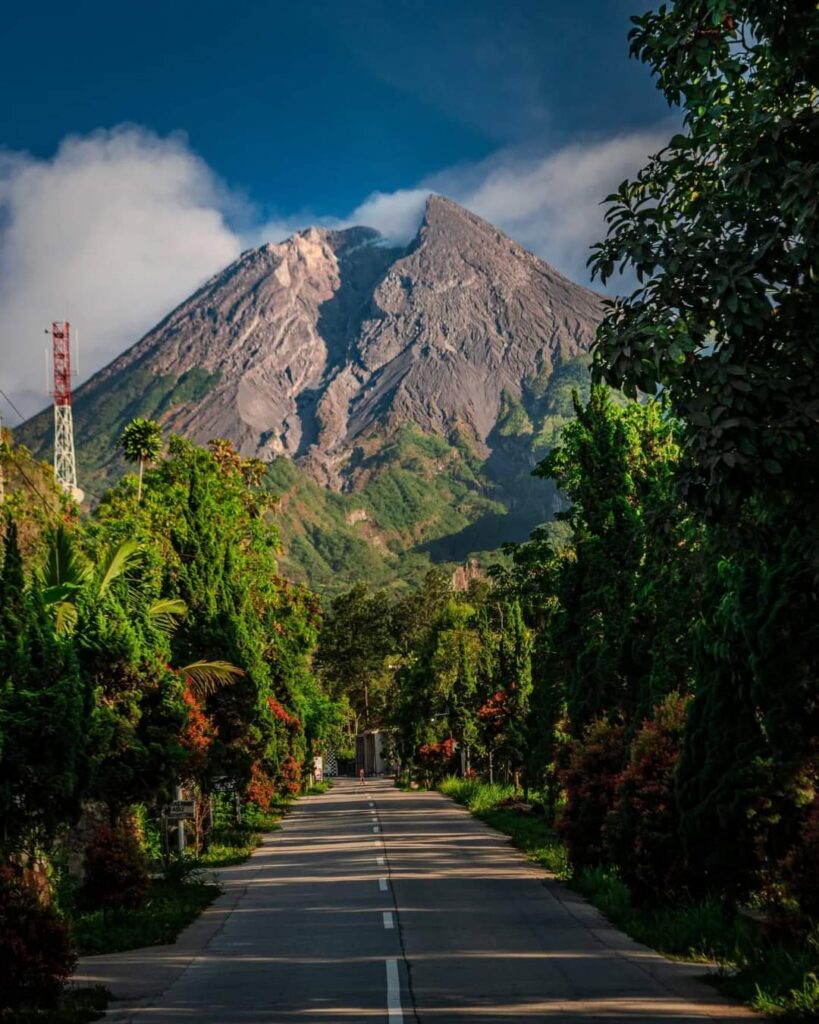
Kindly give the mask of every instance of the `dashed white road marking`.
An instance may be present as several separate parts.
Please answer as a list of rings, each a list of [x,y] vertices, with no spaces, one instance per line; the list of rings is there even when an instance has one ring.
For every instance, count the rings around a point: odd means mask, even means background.
[[[373,832],[375,833],[379,833],[380,831],[380,830],[379,826],[373,826]]]
[[[388,911],[383,911],[383,925],[385,929],[390,930],[394,929],[394,922],[392,912]]]
[[[374,803],[370,801],[369,803],[369,807],[374,807]]]
[[[387,879],[382,877],[378,879],[379,885],[379,890],[385,893],[388,889]]]
[[[397,959],[387,959],[386,964],[387,986],[387,1000],[388,1020],[389,1024],[402,1024],[403,1017],[400,994],[400,984]]]
[[[383,857],[378,857],[377,860],[377,865],[380,866],[384,866],[385,864],[385,858]]]

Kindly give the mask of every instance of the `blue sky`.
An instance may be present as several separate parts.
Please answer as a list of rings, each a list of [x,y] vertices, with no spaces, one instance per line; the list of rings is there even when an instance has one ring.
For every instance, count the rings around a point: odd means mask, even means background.
[[[191,289],[248,245],[276,239],[313,221],[341,224],[363,219],[396,236],[410,232],[424,194],[432,188],[454,196],[572,275],[583,280],[588,243],[603,229],[598,200],[668,135],[669,113],[644,67],[627,58],[628,15],[641,12],[648,0],[592,0],[580,6],[547,0],[265,0],[171,0],[128,5],[79,1],[72,4],[17,4],[6,14],[0,52],[0,268],[1,357],[0,382],[32,407],[40,401],[29,367],[41,361],[39,323],[65,314],[84,322],[88,372],[131,343]]]
[[[409,187],[428,174],[459,162],[480,160],[506,144],[551,148],[579,135],[629,129],[657,121],[663,107],[644,68],[627,58],[628,17],[642,8],[641,0],[599,0],[577,5],[551,0],[311,0],[307,2],[180,0],[126,5],[81,1],[75,3],[15,4],[3,35],[0,89],[8,100],[0,109],[0,140],[5,147],[48,158],[66,135],[131,122],[163,134],[184,130],[192,146],[225,181],[271,212],[290,214],[305,209],[342,216],[371,191]]]

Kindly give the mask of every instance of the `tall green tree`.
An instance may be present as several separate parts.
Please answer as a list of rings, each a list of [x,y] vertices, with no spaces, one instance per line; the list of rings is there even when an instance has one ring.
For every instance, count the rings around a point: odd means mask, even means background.
[[[625,181],[609,199],[607,239],[595,248],[593,271],[605,282],[623,263],[635,271],[641,283],[631,295],[610,300],[596,345],[596,373],[630,393],[666,388],[673,413],[684,423],[688,490],[718,516],[732,514],[738,502],[750,496],[790,505],[792,515],[813,519],[819,499],[819,433],[815,424],[819,401],[819,335],[815,326],[819,287],[819,167],[816,157],[816,92],[819,81],[816,47],[819,18],[815,5],[804,0],[740,0],[679,0],[634,19],[630,51],[650,67],[668,103],[682,108],[683,127],[632,181]]]
[[[80,800],[88,779],[87,739],[92,717],[91,695],[80,672],[71,642],[55,636],[52,623],[37,588],[26,583],[12,520],[6,526],[3,567],[0,573],[0,725],[0,841],[4,854],[34,852],[38,845],[51,843],[60,827],[70,824],[79,812]]]
[[[578,737],[591,722],[602,716],[634,716],[650,707],[655,690],[683,689],[689,661],[684,623],[688,587],[666,589],[659,579],[666,566],[670,584],[682,581],[687,550],[684,523],[674,492],[674,475],[680,453],[676,430],[661,401],[615,403],[607,387],[595,386],[585,408],[576,403],[576,419],[564,429],[559,443],[536,470],[536,474],[554,479],[572,503],[562,517],[571,527],[572,557],[561,561],[557,597],[559,606],[550,622],[551,648],[558,655],[551,668],[565,678],[565,697],[571,731]],[[668,621],[681,623],[675,636],[668,627]],[[661,632],[668,642],[659,644]]]
[[[128,461],[138,463],[138,486],[137,503],[141,503],[144,468],[146,464],[155,460],[160,454],[162,447],[162,437],[160,425],[155,421],[135,418],[124,429],[118,443],[119,447]]]
[[[346,695],[366,728],[380,721],[384,714],[384,691],[388,681],[387,659],[396,652],[396,644],[392,601],[384,591],[372,592],[366,584],[357,582],[349,592],[333,599],[325,614],[315,663],[334,696]]]
[[[704,510],[711,524],[704,549],[707,568],[701,619],[695,628],[695,689],[677,781],[684,837],[707,885],[736,899],[751,888],[794,835],[819,784],[814,763],[819,724],[819,596],[815,583],[819,569],[819,372],[819,263],[819,163],[816,158],[819,11],[801,0],[724,2],[720,0],[679,0],[633,20],[632,52],[650,66],[667,101],[682,108],[683,127],[637,176],[610,195],[609,232],[592,257],[595,271],[604,280],[623,264],[635,270],[641,285],[629,296],[611,301],[597,340],[595,372],[629,392],[663,390],[683,429],[685,495]]]

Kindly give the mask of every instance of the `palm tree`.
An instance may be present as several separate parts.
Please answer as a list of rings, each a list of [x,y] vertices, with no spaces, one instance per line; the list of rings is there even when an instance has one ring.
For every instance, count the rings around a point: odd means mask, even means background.
[[[98,599],[104,598],[116,580],[127,576],[143,557],[138,541],[130,540],[102,553],[96,568],[88,559],[80,548],[75,534],[61,524],[48,533],[45,556],[37,577],[44,606],[53,610],[57,634],[74,633],[78,617],[76,602],[79,592],[86,588]],[[202,699],[219,688],[244,675],[243,670],[224,660],[199,660],[177,669],[180,674],[190,679],[192,689],[198,699]],[[175,630],[179,619],[187,613],[187,604],[180,598],[161,598],[145,605],[138,589],[129,587],[130,599],[135,608],[141,604],[154,627],[170,637]]]
[[[156,421],[139,418],[134,418],[124,429],[118,443],[118,447],[122,450],[125,457],[129,462],[137,462],[139,466],[138,505],[141,501],[141,496],[144,467],[147,462],[155,460],[162,450],[162,438],[160,425]]]

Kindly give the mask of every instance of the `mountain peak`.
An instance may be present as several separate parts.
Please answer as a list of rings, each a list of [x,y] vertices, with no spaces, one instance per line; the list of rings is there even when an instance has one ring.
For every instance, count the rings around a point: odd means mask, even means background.
[[[469,436],[477,451],[489,454],[506,402],[522,400],[527,381],[546,379],[554,366],[589,349],[601,314],[599,297],[573,284],[487,222],[444,196],[431,194],[417,238],[407,247],[394,247],[371,227],[307,228],[284,241],[248,251],[179,306],[142,339],[79,389],[73,405],[78,446],[108,451],[111,439],[101,437],[101,423],[114,438],[134,414],[159,419],[165,428],[204,442],[216,436],[231,440],[243,454],[269,459],[282,454],[302,463],[320,481],[334,488],[356,487],[360,452],[405,424],[440,437]],[[36,436],[49,437],[47,415],[22,429],[29,446],[43,449]]]

